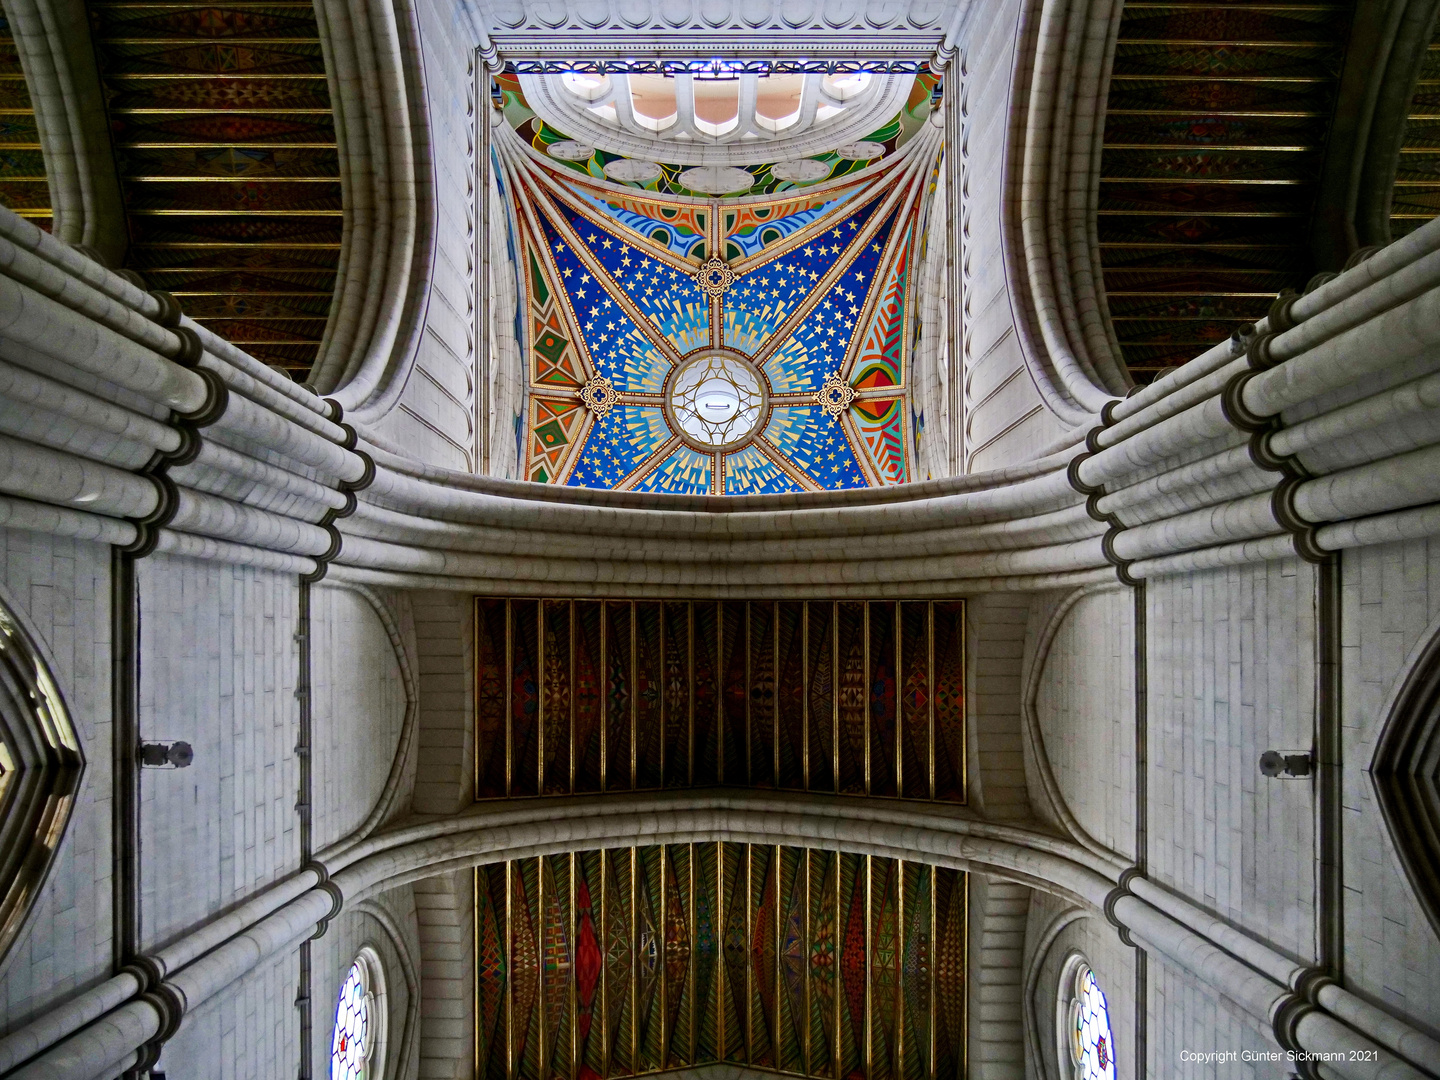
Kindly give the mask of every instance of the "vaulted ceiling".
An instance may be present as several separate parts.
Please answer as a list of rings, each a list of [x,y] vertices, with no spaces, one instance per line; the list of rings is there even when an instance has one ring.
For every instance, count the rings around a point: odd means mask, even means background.
[[[526,152],[577,145],[526,111],[517,87],[503,82],[507,114],[519,136],[496,144],[506,169],[526,306],[521,347],[529,362],[526,477],[536,482],[695,494],[761,494],[896,484],[911,479],[914,437],[907,379],[927,191],[940,141],[936,128],[907,155],[895,152],[926,125],[931,81],[917,82],[919,117],[894,118],[865,140],[881,155],[868,169],[833,153],[817,155],[814,181],[785,181],[767,164],[732,169],[742,190],[766,190],[768,199],[697,199],[672,165],[632,184],[612,184],[596,174],[616,158],[589,146],[573,160]],[[687,404],[684,391],[709,387],[725,425],[704,427],[702,397]]]
[[[1169,3],[1133,0],[1125,5],[1114,64],[1104,137],[1098,231],[1109,307],[1125,362],[1139,382],[1191,357],[1263,314],[1278,289],[1301,286],[1318,267],[1312,264],[1308,233],[1352,16],[1350,0],[1314,0]],[[90,0],[88,6],[126,206],[130,245],[127,265],[178,297],[188,314],[263,359],[304,377],[317,355],[331,305],[342,229],[340,172],[322,49],[312,6],[307,0],[206,5]],[[34,118],[7,25],[0,28],[0,202],[48,227],[50,208]],[[1437,35],[1412,100],[1393,201],[1391,234],[1401,236],[1440,211],[1440,41]],[[499,79],[507,114],[526,142],[543,151],[566,137],[529,111],[513,74]],[[936,80],[924,75],[892,125],[869,134],[892,154],[917,130]],[[659,193],[694,194],[680,179],[685,167],[657,161],[658,176],[630,185]],[[870,163],[829,151],[809,157],[828,180],[863,171]],[[597,147],[589,158],[555,163],[599,180],[621,156]],[[755,177],[750,194],[778,192],[796,185],[769,171],[773,164],[745,166]]]

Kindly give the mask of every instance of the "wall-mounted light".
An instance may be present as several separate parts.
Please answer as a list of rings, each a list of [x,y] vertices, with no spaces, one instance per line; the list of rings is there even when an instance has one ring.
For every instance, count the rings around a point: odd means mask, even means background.
[[[1274,779],[1305,779],[1311,775],[1312,767],[1311,753],[1306,750],[1268,750],[1259,757],[1259,769],[1264,776]]]
[[[174,769],[186,768],[192,763],[194,756],[192,745],[185,741],[140,743],[138,756],[141,768]]]

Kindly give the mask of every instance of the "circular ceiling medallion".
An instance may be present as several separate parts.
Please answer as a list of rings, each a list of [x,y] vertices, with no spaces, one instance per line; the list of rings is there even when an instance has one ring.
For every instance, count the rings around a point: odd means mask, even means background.
[[[868,161],[876,159],[884,155],[886,151],[883,144],[869,141],[861,141],[843,145],[835,150],[836,156],[844,160],[863,161]]]
[[[565,140],[548,145],[546,152],[549,156],[566,161],[578,162],[588,160],[595,152],[595,147],[572,140]]]
[[[757,368],[739,354],[709,351],[682,363],[672,374],[666,400],[666,410],[676,431],[686,443],[703,451],[730,450],[746,442],[756,433],[764,418],[768,401],[765,380]]]
[[[603,168],[604,175],[612,181],[632,183],[647,183],[660,177],[662,171],[660,165],[655,162],[621,158],[607,163]]]
[[[831,169],[825,163],[811,159],[802,159],[791,161],[781,162],[771,166],[771,174],[777,179],[794,182],[811,182],[823,179],[829,176]]]
[[[687,189],[713,195],[723,195],[747,191],[754,185],[755,176],[746,170],[730,166],[718,166],[710,165],[687,169],[680,173],[679,180],[681,186]]]

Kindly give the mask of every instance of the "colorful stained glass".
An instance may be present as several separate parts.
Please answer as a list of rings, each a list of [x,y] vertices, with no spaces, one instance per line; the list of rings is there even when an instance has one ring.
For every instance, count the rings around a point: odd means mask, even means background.
[[[1089,964],[1081,963],[1075,972],[1073,994],[1069,1010],[1070,1050],[1075,1080],[1113,1080],[1116,1074],[1113,1037],[1108,1014],[1108,1003]]]
[[[371,1014],[374,1007],[374,998],[367,985],[367,974],[364,963],[357,960],[351,967],[342,986],[337,1005],[331,1055],[331,1077],[335,1080],[368,1080],[368,1065],[374,1048],[371,1042]]]

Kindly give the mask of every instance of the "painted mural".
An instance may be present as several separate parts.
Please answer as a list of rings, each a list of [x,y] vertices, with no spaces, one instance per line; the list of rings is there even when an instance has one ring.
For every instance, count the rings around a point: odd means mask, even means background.
[[[851,177],[744,199],[673,197],[590,179],[530,152],[514,135],[497,139],[501,179],[512,209],[516,258],[522,282],[522,346],[530,364],[525,476],[536,483],[688,494],[769,494],[903,484],[912,478],[914,445],[907,374],[916,331],[916,282],[928,185],[940,144],[934,126],[914,138],[908,151]],[[712,409],[728,420],[723,441],[689,430],[683,412]],[[696,399],[677,399],[686,368],[704,359],[714,371]]]

